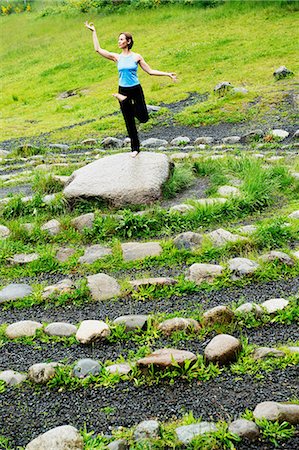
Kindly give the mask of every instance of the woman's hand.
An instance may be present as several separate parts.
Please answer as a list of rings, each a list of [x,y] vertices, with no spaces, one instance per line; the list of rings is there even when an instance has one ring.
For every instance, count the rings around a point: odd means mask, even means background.
[[[85,23],[86,28],[87,28],[93,32],[94,30],[95,32],[95,27],[93,23],[91,21],[89,24],[87,20]]]
[[[177,77],[175,73],[169,73],[168,75],[175,83],[177,81]]]

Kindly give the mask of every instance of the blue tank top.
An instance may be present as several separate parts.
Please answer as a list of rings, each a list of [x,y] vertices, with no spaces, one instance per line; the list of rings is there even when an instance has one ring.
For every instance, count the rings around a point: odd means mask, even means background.
[[[124,87],[131,87],[140,84],[137,74],[138,63],[137,63],[134,58],[132,53],[127,56],[120,54],[119,59],[117,63],[117,66],[119,74],[119,86]]]

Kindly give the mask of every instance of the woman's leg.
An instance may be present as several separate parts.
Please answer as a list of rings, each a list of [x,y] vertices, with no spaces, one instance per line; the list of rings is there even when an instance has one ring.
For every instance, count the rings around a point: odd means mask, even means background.
[[[149,117],[146,105],[145,100],[144,94],[141,85],[137,85],[132,94],[133,95],[134,109],[134,113],[138,120],[142,123],[146,123],[149,119]]]
[[[139,152],[140,144],[137,131],[135,120],[135,115],[134,108],[131,97],[126,89],[120,87],[118,93],[128,98],[120,102],[120,106],[125,122],[128,134],[131,141],[131,148],[132,152],[136,151]]]

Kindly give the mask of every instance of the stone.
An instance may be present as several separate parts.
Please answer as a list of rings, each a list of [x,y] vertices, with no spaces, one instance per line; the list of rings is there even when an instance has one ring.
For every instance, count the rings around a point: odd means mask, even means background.
[[[158,329],[162,331],[164,335],[171,335],[173,332],[183,330],[181,331],[192,332],[197,332],[200,328],[200,324],[195,320],[191,318],[173,317],[175,318],[168,319],[162,322],[158,325]]]
[[[274,298],[263,302],[261,305],[265,309],[268,314],[272,314],[287,307],[289,303],[289,301],[282,298]]]
[[[227,202],[227,199],[225,198],[204,198],[202,199],[198,199],[197,202],[198,203],[205,206],[209,205],[213,205],[217,203],[222,204],[223,204]]]
[[[139,279],[131,281],[129,281],[129,284],[136,290],[143,286],[150,286],[148,285],[155,286],[168,286],[177,284],[177,280],[174,279],[169,277],[158,277],[154,278],[149,278]]]
[[[56,258],[58,261],[62,263],[67,261],[75,252],[75,249],[67,247],[63,247],[59,249],[56,254]]]
[[[259,264],[254,261],[250,260],[246,258],[233,258],[228,261],[229,270],[233,271],[233,275],[236,279],[237,278],[250,275],[256,271],[259,267]]]
[[[203,144],[205,145],[209,145],[213,143],[214,142],[214,138],[210,136],[201,136],[197,138],[196,139],[194,142],[195,145]]]
[[[73,373],[75,377],[80,378],[84,378],[91,375],[98,375],[101,371],[101,366],[98,361],[88,358],[78,360],[73,369]]]
[[[48,232],[50,235],[54,236],[60,233],[61,229],[61,225],[59,221],[55,219],[52,219],[41,226],[41,230],[44,231]]]
[[[196,355],[193,353],[188,351],[169,348],[160,349],[155,351],[146,357],[142,358],[137,361],[137,365],[141,368],[146,368],[152,365],[152,364],[157,367],[162,368],[166,368],[172,366],[174,362],[180,365],[183,365],[185,361],[192,361],[196,360]]]
[[[132,371],[132,367],[128,364],[122,363],[118,363],[120,364],[113,364],[105,367],[106,371],[112,374],[114,374],[116,373],[120,375],[126,375]]]
[[[91,229],[93,226],[95,215],[94,213],[88,213],[79,216],[71,220],[71,224],[77,231],[81,232],[86,228]]]
[[[258,439],[260,434],[258,426],[252,421],[244,419],[237,419],[230,424],[228,428],[229,432],[233,433],[242,438],[245,438],[252,441]]]
[[[77,327],[74,325],[69,323],[61,322],[54,322],[47,325],[44,330],[45,333],[50,336],[69,337],[75,335],[77,331]]]
[[[123,144],[122,140],[112,137],[106,137],[106,138],[102,140],[101,144],[105,149],[116,148],[121,148]]]
[[[25,448],[25,450],[84,450],[84,444],[83,439],[80,434],[78,430],[72,426],[68,425],[64,425],[52,429],[40,435],[29,443]]]
[[[9,228],[3,225],[0,225],[0,239],[4,239],[8,237],[9,236],[11,232],[10,232]]]
[[[253,358],[257,360],[258,360],[270,357],[283,357],[286,355],[285,352],[278,350],[274,348],[268,347],[258,347],[260,348],[256,348],[253,353]]]
[[[150,105],[148,104],[146,105],[148,113],[154,112],[152,113],[158,112],[161,108],[161,107],[154,105]]]
[[[261,317],[263,314],[263,309],[257,304],[249,302],[248,302],[241,305],[235,310],[235,314],[246,315],[251,313],[255,316],[257,317]]]
[[[195,210],[194,206],[186,204],[178,204],[180,205],[175,205],[170,208],[169,211],[171,213],[186,213]]]
[[[299,219],[299,210],[298,210],[296,211],[295,211],[289,214],[288,217],[294,219]]]
[[[214,90],[215,94],[216,92],[219,96],[223,96],[227,94],[226,93],[230,91],[233,87],[230,82],[224,81],[225,82],[221,82],[216,85],[213,90]]]
[[[96,146],[98,143],[97,139],[92,138],[88,138],[86,139],[82,141],[81,140],[81,145],[94,146]]]
[[[107,449],[112,450],[126,450],[130,447],[125,439],[118,439],[114,441],[113,441],[107,445]]]
[[[294,252],[293,251],[293,256],[297,259],[299,259],[299,250]]]
[[[299,404],[285,404],[272,401],[264,401],[266,402],[259,403],[253,411],[253,415],[255,419],[262,419],[264,418],[270,421],[277,421],[281,423],[285,421],[294,425],[299,425]]]
[[[33,291],[31,287],[29,285],[25,284],[12,283],[0,290],[0,304],[4,302],[9,301],[21,299],[31,295]]]
[[[246,88],[240,87],[236,87],[232,88],[231,92],[235,94],[242,94],[244,95],[248,93],[248,90]]]
[[[143,243],[135,242],[129,242],[127,243],[121,244],[122,251],[123,253],[123,257],[125,261],[132,261],[142,259],[146,257],[159,256],[163,250],[159,242],[147,242]]]
[[[228,307],[223,305],[220,305],[210,309],[203,314],[203,325],[206,326],[212,326],[215,324],[226,324],[231,323],[234,319],[235,315],[234,314]]]
[[[163,139],[151,138],[149,138],[141,142],[141,146],[145,148],[156,148],[162,146],[166,146],[168,145],[168,141]]]
[[[49,144],[48,147],[54,149],[63,150],[61,151],[66,151],[70,148],[69,145],[65,144]]]
[[[238,227],[239,232],[244,233],[242,234],[250,235],[256,232],[257,231],[257,227],[254,225],[247,225],[243,226],[239,228]]]
[[[286,348],[288,349],[287,350],[291,353],[299,353],[299,347],[291,346]]]
[[[69,176],[56,175],[52,175],[52,178],[62,185],[63,186],[65,186],[67,183],[69,179]]]
[[[279,261],[280,262],[289,266],[294,266],[295,262],[294,261],[289,255],[285,253],[280,251],[275,251],[273,250],[261,256],[260,259],[265,262]]]
[[[246,238],[242,236],[235,234],[233,234],[226,230],[221,228],[218,229],[213,231],[207,234],[207,237],[211,240],[213,245],[217,247],[220,247],[228,243],[247,240],[246,239]]]
[[[28,222],[23,224],[23,228],[29,233],[31,233],[34,229],[34,225],[31,223]]]
[[[150,439],[157,438],[159,435],[160,426],[158,421],[154,420],[145,420],[138,424],[133,434],[133,439],[134,437],[135,441],[139,441],[145,439]]]
[[[128,331],[134,331],[137,329],[142,329],[146,328],[148,319],[149,319],[149,315],[124,315],[116,318],[112,323],[116,325],[121,324],[125,325],[125,330]]]
[[[279,80],[286,77],[294,75],[293,74],[293,72],[288,69],[284,66],[280,66],[279,68],[274,71],[273,76],[278,80]]]
[[[299,129],[295,131],[292,137],[295,139],[299,139]]]
[[[175,237],[173,241],[174,246],[180,250],[182,249],[191,250],[195,249],[201,245],[203,239],[203,235],[201,234],[188,231],[189,232],[184,232]]]
[[[280,138],[278,139],[283,140],[289,136],[289,132],[285,131],[287,130],[279,129],[275,129],[271,130],[271,135],[276,138]]]
[[[221,366],[230,364],[232,362],[236,361],[239,352],[241,351],[242,347],[240,340],[230,335],[224,334],[219,334],[212,339],[206,347],[204,351],[204,357],[207,362],[217,363]]]
[[[110,335],[110,329],[108,325],[104,322],[100,320],[85,320],[82,321],[76,334],[76,338],[80,343],[84,344],[88,344],[92,342],[104,340]]]
[[[57,283],[56,284],[45,287],[42,294],[42,298],[48,298],[52,296],[54,294],[58,296],[64,293],[71,292],[71,291],[74,287],[72,280],[68,279],[64,279],[62,280],[61,280]]]
[[[173,145],[185,145],[190,143],[190,138],[186,136],[179,136],[171,140],[170,144]]]
[[[1,148],[0,151],[0,157],[6,157],[9,153],[9,151],[7,151]]]
[[[182,160],[188,159],[190,155],[188,153],[184,153],[180,152],[181,153],[173,153],[170,157],[170,159],[171,161]]]
[[[55,199],[56,198],[56,194],[50,194],[43,196],[43,198],[42,198],[44,203],[48,205],[52,203]]]
[[[128,205],[147,204],[159,199],[162,197],[162,186],[168,178],[170,174],[170,162],[165,154],[150,152],[141,152],[136,158],[132,158],[130,153],[121,153],[104,157],[89,164],[77,170],[71,175],[69,184],[65,188],[63,192],[66,198],[72,200],[82,197],[89,199],[96,198],[118,207]]]
[[[232,145],[236,144],[240,142],[241,138],[240,136],[230,136],[223,138],[222,141],[224,144],[228,144]]]
[[[108,255],[112,255],[112,250],[99,244],[93,244],[95,245],[87,246],[85,250],[84,255],[79,258],[79,263],[91,264],[96,261]]]
[[[263,130],[259,129],[255,129],[257,130],[253,130],[241,136],[240,141],[243,144],[252,143],[250,142],[257,141],[263,138],[265,134]]]
[[[192,265],[191,265],[188,271],[187,279],[194,282],[199,285],[203,282],[213,282],[214,279],[221,274],[223,270],[223,266],[219,265],[210,264],[204,263],[196,263]]]
[[[181,443],[185,445],[189,444],[196,436],[201,435],[207,433],[216,432],[217,430],[216,426],[212,423],[208,422],[202,422],[200,423],[187,425],[176,428],[175,430],[177,437],[180,442]]]
[[[107,275],[103,273],[98,273],[100,274],[91,275],[87,277],[87,283],[93,300],[99,301],[103,300],[107,300],[120,295],[121,293],[121,289],[116,279]]]
[[[13,370],[6,370],[0,372],[0,380],[4,381],[8,386],[15,386],[19,384],[20,384],[27,379],[27,375],[23,374],[20,373]]]
[[[60,365],[60,364],[56,362],[53,362],[49,363],[41,363],[35,364],[29,367],[28,374],[29,379],[35,383],[40,384],[44,384],[48,382],[49,380],[55,376],[55,368]]]
[[[224,197],[238,196],[241,194],[239,189],[233,186],[222,186],[218,188],[218,194]]]
[[[5,333],[6,335],[9,339],[13,339],[21,337],[27,337],[34,336],[37,330],[42,328],[43,326],[41,323],[29,320],[26,320],[22,321],[16,322],[8,326]]]

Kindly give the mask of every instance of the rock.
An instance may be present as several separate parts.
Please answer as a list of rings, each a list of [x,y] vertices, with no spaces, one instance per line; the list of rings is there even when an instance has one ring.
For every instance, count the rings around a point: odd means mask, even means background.
[[[244,419],[237,419],[230,424],[228,428],[229,432],[233,433],[242,438],[245,438],[249,440],[257,440],[260,434],[258,426],[252,421]]]
[[[101,367],[99,363],[95,360],[88,358],[84,359],[82,359],[78,361],[75,365],[73,369],[73,373],[75,377],[80,378],[84,378],[91,375],[98,375],[101,371]]]
[[[0,151],[0,157],[4,157],[5,158],[9,153],[9,151],[7,151],[1,148]]]
[[[86,228],[91,229],[93,226],[95,215],[94,213],[86,213],[88,214],[81,215],[71,220],[71,224],[77,231],[81,232]]]
[[[113,441],[107,445],[107,449],[112,450],[126,450],[130,447],[125,439],[118,439],[114,441]]]
[[[266,309],[266,311],[268,314],[272,314],[287,307],[289,303],[289,301],[282,298],[274,298],[263,302],[261,305],[262,307]]]
[[[254,142],[252,141],[257,141],[263,138],[265,134],[262,129],[258,129],[251,131],[241,136],[240,141],[242,144],[249,143]]]
[[[255,349],[253,353],[253,358],[257,360],[258,360],[270,357],[283,357],[285,356],[285,352],[278,350],[274,348],[266,347],[260,347],[256,349]]]
[[[189,444],[196,436],[206,433],[216,432],[217,430],[216,426],[212,423],[208,422],[202,422],[200,423],[187,425],[176,428],[175,430],[177,437],[180,442],[181,443],[185,445]]]
[[[132,367],[128,364],[122,363],[118,364],[114,364],[105,367],[106,371],[112,374],[114,374],[116,373],[120,375],[126,375],[130,372],[132,371]]]
[[[77,327],[74,325],[69,323],[61,322],[54,322],[47,325],[44,330],[45,333],[50,336],[69,337],[75,335],[77,331]]]
[[[139,441],[145,439],[150,439],[157,438],[159,435],[160,426],[158,421],[154,420],[145,420],[138,424],[133,434],[135,441]]]
[[[156,148],[162,146],[166,146],[168,145],[168,141],[163,139],[151,138],[149,138],[141,142],[141,146],[145,148]]]
[[[52,362],[50,363],[41,363],[35,364],[30,367],[29,368],[28,375],[29,379],[35,383],[40,384],[44,384],[48,382],[49,380],[55,376],[55,367],[59,366],[60,364],[56,362]]]
[[[250,260],[246,258],[233,258],[228,261],[228,265],[230,270],[233,272],[233,277],[237,278],[250,275],[255,272],[258,268],[259,264],[254,261]]]
[[[39,435],[36,439],[32,440],[25,448],[25,450],[83,450],[84,448],[83,438],[81,436],[78,430],[72,426],[68,425],[64,425],[52,429],[43,434]]]
[[[224,197],[238,196],[241,194],[239,189],[233,186],[222,186],[218,188],[218,194]]]
[[[287,350],[292,353],[299,353],[299,347],[297,346],[298,347],[292,346],[288,347],[287,346]]]
[[[292,137],[295,139],[299,139],[299,129],[297,130],[296,130]]]
[[[224,144],[229,144],[233,145],[239,143],[241,139],[241,137],[239,136],[230,136],[223,138],[222,141]]]
[[[49,144],[48,147],[54,149],[63,150],[61,151],[66,151],[70,148],[69,145],[65,144]]]
[[[239,232],[250,235],[256,232],[257,228],[255,225],[246,225],[244,226],[243,226],[238,229],[239,231]]]
[[[121,148],[123,144],[122,140],[112,137],[108,137],[104,139],[103,139],[101,143],[102,146],[107,149],[112,148]]]
[[[173,145],[185,145],[190,143],[190,138],[186,136],[179,136],[171,140],[170,144]]]
[[[261,256],[260,259],[265,262],[270,262],[278,260],[280,262],[285,264],[289,266],[294,266],[294,260],[287,254],[283,252],[277,251],[271,251]]]
[[[190,155],[188,153],[184,153],[180,152],[182,153],[175,153],[170,156],[170,159],[171,161],[182,160],[188,159]]]
[[[248,90],[246,88],[240,87],[235,87],[233,88],[232,88],[231,92],[233,92],[235,94],[242,94],[244,95],[248,93]]]
[[[213,143],[214,142],[214,138],[210,136],[201,136],[197,138],[196,139],[194,142],[195,145],[203,144],[205,145],[209,145]]]
[[[294,253],[293,251],[293,256],[297,259],[299,259],[299,251],[295,251]]]
[[[59,249],[56,254],[56,258],[58,261],[62,263],[67,261],[75,252],[75,249],[67,247],[63,247]]]
[[[175,205],[170,208],[169,211],[171,213],[186,213],[195,210],[195,209],[192,205],[184,204],[178,204],[180,205]]]
[[[215,324],[226,324],[231,323],[234,319],[234,314],[228,307],[223,305],[220,305],[210,309],[203,314],[203,322],[204,326],[212,326]]]
[[[173,243],[176,248],[181,249],[191,250],[201,245],[203,239],[203,235],[201,234],[189,231],[179,234],[173,241]]]
[[[227,199],[225,198],[204,198],[202,199],[198,199],[197,202],[198,203],[205,206],[208,205],[212,205],[217,203],[222,204],[226,203],[227,201]]]
[[[60,233],[61,229],[61,225],[59,221],[55,219],[52,219],[41,226],[41,230],[48,232],[50,235],[54,236]]]
[[[41,323],[29,320],[26,320],[22,321],[16,322],[8,326],[5,333],[8,338],[13,339],[21,337],[27,337],[34,336],[37,330],[42,328],[43,326]]]
[[[154,112],[152,113],[158,112],[161,108],[161,107],[154,105],[149,105],[150,104],[146,105],[147,107],[148,114],[149,113]]]
[[[280,138],[278,139],[283,140],[289,136],[289,132],[285,131],[287,130],[279,129],[274,129],[271,131],[271,135],[276,138]]]
[[[181,331],[192,332],[197,332],[200,328],[200,324],[195,320],[191,318],[188,318],[177,317],[169,319],[168,319],[162,322],[158,325],[158,329],[162,331],[165,335],[171,335],[173,332],[183,330]]]
[[[212,339],[206,347],[204,351],[204,356],[207,362],[217,363],[222,366],[230,363],[236,361],[238,354],[242,348],[240,340],[230,335],[224,334],[219,334]]]
[[[96,261],[108,255],[112,254],[112,250],[99,244],[96,244],[86,247],[84,255],[79,258],[79,263],[82,263],[91,264]]]
[[[278,80],[279,80],[286,77],[294,75],[293,74],[293,72],[288,69],[284,66],[280,66],[279,68],[274,71],[273,76]]]
[[[203,282],[213,282],[215,278],[221,274],[224,268],[220,265],[209,264],[203,263],[196,263],[192,265],[191,265],[188,271],[187,279],[194,282],[199,285]]]
[[[81,145],[94,146],[96,146],[98,143],[97,139],[92,138],[88,138],[86,139],[82,141],[81,140]]]
[[[219,247],[231,242],[243,241],[247,239],[237,234],[233,234],[226,230],[221,228],[218,229],[213,231],[207,234],[207,236],[212,242],[214,246]]]
[[[55,199],[56,198],[56,194],[51,194],[43,196],[43,198],[42,198],[44,203],[48,205],[52,203]]]
[[[299,172],[291,172],[291,176],[293,177],[297,180],[299,180]]]
[[[298,210],[296,211],[295,211],[288,215],[289,218],[295,219],[299,219],[299,210]]]
[[[60,295],[64,293],[71,292],[71,291],[74,287],[72,280],[68,279],[65,279],[61,280],[57,283],[53,285],[49,286],[48,286],[44,289],[42,294],[42,298],[48,298],[52,296],[53,294],[58,295]]]
[[[21,299],[26,297],[32,294],[32,289],[29,285],[25,284],[21,284],[13,283],[8,285],[1,290],[0,291],[0,304],[4,302],[9,301]]]
[[[23,227],[28,233],[31,233],[33,231],[34,227],[34,225],[33,224],[28,222],[29,223],[25,223],[24,222]]]
[[[257,304],[249,302],[247,302],[238,307],[235,311],[235,314],[246,315],[251,313],[255,315],[257,317],[261,317],[263,313],[263,309]]]
[[[136,290],[143,286],[168,286],[177,284],[177,280],[174,279],[169,277],[158,277],[154,278],[147,278],[134,280],[129,282],[130,285]]]
[[[76,338],[80,343],[84,344],[88,344],[96,341],[105,340],[110,334],[110,329],[108,325],[104,322],[100,320],[85,320],[82,321],[76,334]]]
[[[122,251],[123,253],[123,257],[125,261],[131,261],[145,258],[151,256],[159,256],[163,250],[159,242],[147,242],[143,243],[135,242],[129,242],[127,243],[121,244]]]
[[[267,401],[258,404],[254,410],[253,415],[255,419],[262,419],[264,418],[270,421],[277,421],[281,423],[285,421],[294,425],[299,425],[299,404],[285,404],[272,401]]]
[[[107,300],[112,298],[121,294],[121,289],[118,283],[114,278],[107,275],[103,273],[98,273],[100,274],[91,275],[87,277],[87,281],[93,300],[99,301],[103,300]]]
[[[75,171],[71,176],[69,184],[64,188],[64,195],[69,199],[75,199],[80,197],[101,199],[113,205],[118,207],[130,204],[147,204],[159,199],[162,195],[162,187],[164,183],[168,178],[170,173],[170,163],[166,155],[152,152],[141,152],[136,158],[132,158],[129,153],[122,153],[104,157],[89,164]]]
[[[27,379],[27,375],[11,370],[0,371],[0,380],[4,381],[8,386],[16,386],[16,385],[20,384]]]
[[[125,315],[123,316],[117,317],[113,322],[113,324],[118,325],[116,324],[121,324],[125,325],[125,330],[128,331],[134,331],[137,329],[143,329],[147,327],[147,322],[149,318],[149,315]]]
[[[0,239],[4,239],[8,237],[9,236],[11,232],[10,232],[9,228],[3,225],[0,225]]]
[[[219,96],[223,96],[227,94],[233,87],[230,82],[228,82],[224,81],[226,82],[221,82],[216,85],[213,90],[215,90],[213,91],[219,95]]]
[[[155,351],[149,355],[145,357],[138,360],[137,365],[142,368],[146,368],[153,364],[155,366],[161,368],[166,368],[173,365],[173,361],[174,362],[182,366],[186,360],[190,361],[194,361],[196,358],[195,354],[188,351],[169,348],[160,349]]]

